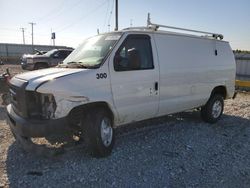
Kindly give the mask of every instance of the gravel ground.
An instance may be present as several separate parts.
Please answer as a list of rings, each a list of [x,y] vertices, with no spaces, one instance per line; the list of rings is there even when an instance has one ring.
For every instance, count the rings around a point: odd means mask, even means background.
[[[12,75],[13,74],[14,75],[18,73],[27,72],[24,70],[22,70],[20,65],[12,64],[7,64],[3,65],[0,65],[0,74],[4,73],[8,67]]]
[[[51,157],[40,157],[31,153],[27,153],[20,149],[12,136],[6,123],[6,119],[4,107],[0,105],[0,187],[246,187],[250,187],[250,93],[240,93],[235,100],[227,100],[225,106],[225,112],[220,121],[216,124],[212,125],[202,122],[197,111],[191,112],[186,112],[124,126],[116,130],[116,144],[111,156],[101,159],[93,158],[87,154],[84,144],[73,141],[69,142],[65,153]]]

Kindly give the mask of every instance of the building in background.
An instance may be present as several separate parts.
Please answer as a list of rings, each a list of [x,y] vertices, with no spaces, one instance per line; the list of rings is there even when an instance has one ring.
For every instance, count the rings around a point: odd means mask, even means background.
[[[234,55],[235,55],[236,63],[236,79],[241,80],[250,80],[250,53],[246,52],[235,52]]]

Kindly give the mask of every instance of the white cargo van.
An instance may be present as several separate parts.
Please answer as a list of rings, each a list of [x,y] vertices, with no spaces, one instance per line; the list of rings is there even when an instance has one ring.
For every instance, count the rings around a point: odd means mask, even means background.
[[[206,36],[201,36],[163,31],[157,29],[164,26],[149,23],[148,27],[130,28],[124,30],[97,35],[86,40],[65,59],[63,63],[56,68],[52,68],[30,72],[18,75],[11,79],[11,104],[7,106],[10,127],[17,141],[28,140],[32,137],[43,137],[60,133],[71,130],[81,132],[84,136],[91,153],[96,156],[105,156],[111,153],[114,143],[114,128],[120,125],[192,109],[200,108],[202,120],[213,124],[220,119],[223,111],[224,99],[232,98],[234,94],[235,82],[235,62],[233,53],[228,42],[220,40],[222,35],[203,32]],[[177,28],[173,28],[185,31],[196,31]]]

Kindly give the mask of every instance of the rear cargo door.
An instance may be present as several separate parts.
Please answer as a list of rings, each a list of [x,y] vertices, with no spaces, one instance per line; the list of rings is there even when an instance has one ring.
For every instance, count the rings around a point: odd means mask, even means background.
[[[158,85],[159,83],[159,70],[157,56],[155,56],[155,48],[154,44],[153,39],[150,35],[140,34],[131,34],[126,36],[125,40],[120,44],[118,49],[116,49],[110,59],[111,86],[113,94],[114,103],[119,115],[119,123],[121,124],[151,118],[155,116],[158,111],[159,93]]]

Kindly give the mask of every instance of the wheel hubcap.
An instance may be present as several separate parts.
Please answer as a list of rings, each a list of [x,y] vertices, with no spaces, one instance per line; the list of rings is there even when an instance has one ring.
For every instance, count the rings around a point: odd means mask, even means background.
[[[218,118],[220,116],[222,109],[222,105],[220,101],[217,101],[213,104],[212,111],[213,118]]]
[[[108,118],[104,118],[101,122],[101,138],[104,145],[104,146],[108,147],[111,143],[113,138],[113,129],[112,129],[110,120]]]

